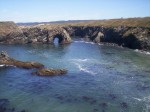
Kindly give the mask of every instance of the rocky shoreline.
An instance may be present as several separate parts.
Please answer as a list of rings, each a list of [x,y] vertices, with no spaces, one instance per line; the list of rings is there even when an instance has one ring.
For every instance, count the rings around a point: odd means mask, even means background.
[[[69,33],[71,37],[78,37],[83,38],[87,41],[91,41],[97,43],[115,44],[119,46],[131,48],[129,49],[137,49],[141,50],[150,51],[150,28],[134,27],[120,26],[116,27],[112,27],[94,26],[74,26],[72,27],[65,27],[65,28]]]
[[[119,46],[131,48],[129,49],[137,49],[146,51],[150,51],[150,28],[146,27],[139,27],[119,26],[114,27],[98,26],[81,26],[61,25],[63,26],[57,25],[52,25],[44,24],[32,26],[18,26],[14,23],[13,22],[7,23],[9,22],[2,22],[4,23],[0,23],[0,43],[7,44],[21,44],[36,43],[40,43],[53,44],[54,39],[56,38],[60,39],[57,41],[61,44],[71,43],[72,41],[71,37],[76,37],[83,38],[84,40],[96,43],[102,43],[115,44]]]

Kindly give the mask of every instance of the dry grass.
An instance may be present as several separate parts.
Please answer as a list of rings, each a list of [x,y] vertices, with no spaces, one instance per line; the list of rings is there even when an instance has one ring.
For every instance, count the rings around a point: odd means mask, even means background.
[[[120,19],[116,19],[102,20],[97,20],[86,22],[72,23],[60,24],[62,25],[56,24],[59,26],[98,26],[113,27],[122,26],[137,27],[143,27],[150,28],[150,17],[146,17],[144,18],[132,18],[122,19],[124,18]]]
[[[14,22],[0,22],[0,33],[1,35],[6,34],[13,32],[20,32],[21,31],[18,27]]]

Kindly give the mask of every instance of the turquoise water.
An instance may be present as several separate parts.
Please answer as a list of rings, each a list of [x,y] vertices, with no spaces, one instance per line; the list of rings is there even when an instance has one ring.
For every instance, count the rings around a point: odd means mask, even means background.
[[[68,70],[68,72],[65,76],[47,77],[42,77],[31,75],[31,71],[32,72],[36,70],[26,70],[13,67],[4,68],[0,67],[0,99],[8,99],[10,103],[5,106],[8,108],[14,108],[18,112],[24,110],[27,112],[149,112],[150,110],[150,56],[145,54],[139,53],[129,49],[94,44],[92,43],[86,43],[82,41],[74,41],[73,43],[66,45],[40,45],[42,44],[34,45],[0,45],[0,51],[3,50],[7,51],[10,56],[16,59],[24,61],[37,61],[42,63],[48,68],[63,68]]]

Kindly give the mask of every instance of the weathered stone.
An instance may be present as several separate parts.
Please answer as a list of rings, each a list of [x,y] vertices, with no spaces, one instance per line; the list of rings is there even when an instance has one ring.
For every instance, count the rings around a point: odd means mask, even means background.
[[[36,62],[27,62],[19,61],[9,57],[7,53],[3,51],[2,51],[0,55],[0,65],[13,66],[14,66],[27,69],[35,68],[39,68],[37,69],[42,68],[45,66],[43,64]]]
[[[14,44],[20,43],[24,43],[26,39],[26,38],[23,33],[21,29],[13,22],[0,22],[0,43],[12,44],[16,43]]]
[[[69,35],[66,30],[62,27],[56,26],[58,27],[52,26],[47,27],[46,25],[40,26],[40,25],[28,27],[19,27],[13,22],[0,22],[0,43],[12,44],[16,44],[31,43],[48,43],[52,44],[55,38],[57,37],[59,39],[59,43],[62,44],[70,43],[71,41],[71,39]]]
[[[69,34],[73,37],[77,37],[84,38],[87,40],[88,37],[90,39],[88,40],[98,43],[107,43],[116,44],[120,46],[127,47],[133,49],[139,49],[143,50],[150,51],[150,29],[145,27],[146,28],[138,27],[130,27],[124,26],[112,27],[94,26],[67,26],[69,27],[65,27],[65,28]]]
[[[54,39],[54,38],[58,38],[59,40],[59,42],[60,44],[69,43],[71,42],[71,39],[69,35],[64,28],[60,27],[55,27],[57,28],[53,28],[48,31],[49,34],[47,40],[48,43],[53,43]]]
[[[101,32],[99,32],[97,36],[94,40],[96,43],[100,43],[101,39],[104,38],[104,34]]]
[[[41,69],[36,72],[31,73],[34,75],[43,76],[50,76],[63,75],[67,73],[67,70],[61,69]]]
[[[91,26],[71,26],[67,25],[63,26],[55,25],[39,25],[33,26],[27,27],[29,26],[22,27],[18,27],[15,23],[11,22],[0,22],[0,43],[12,44],[21,43],[19,44],[26,43],[46,43],[53,44],[55,38],[59,39],[58,43],[63,44],[70,43],[71,41],[70,35],[72,37],[77,37],[84,38],[84,40],[92,41],[98,43],[102,42],[103,43],[111,43],[116,44],[120,46],[127,47],[133,49],[139,49],[143,50],[150,51],[150,28],[144,27],[139,27],[123,26],[121,26],[123,25],[111,27],[113,26],[106,26],[108,27],[89,25]]]

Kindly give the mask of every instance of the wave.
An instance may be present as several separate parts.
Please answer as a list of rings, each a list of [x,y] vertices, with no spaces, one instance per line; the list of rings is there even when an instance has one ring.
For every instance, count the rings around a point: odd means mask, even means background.
[[[88,73],[92,75],[96,75],[96,73],[91,70],[90,70],[86,67],[81,66],[79,63],[75,63],[76,66],[77,64],[78,69],[81,71]]]
[[[142,99],[138,98],[132,98],[138,101],[142,101]]]
[[[6,65],[3,64],[1,65],[0,66],[0,67],[4,67]]]
[[[141,53],[148,55],[150,55],[150,52],[146,51],[143,51],[141,50],[136,49],[133,51]]]
[[[84,62],[88,61],[90,59],[71,59],[71,61]]]
[[[93,42],[81,41],[73,41],[76,43],[82,43],[93,44],[97,44]]]
[[[145,102],[145,107],[143,111],[145,112],[149,112],[150,108],[150,94],[149,96],[141,98],[142,99],[138,98],[132,98],[139,101]]]
[[[13,65],[9,65],[1,64],[0,67],[17,67]]]

